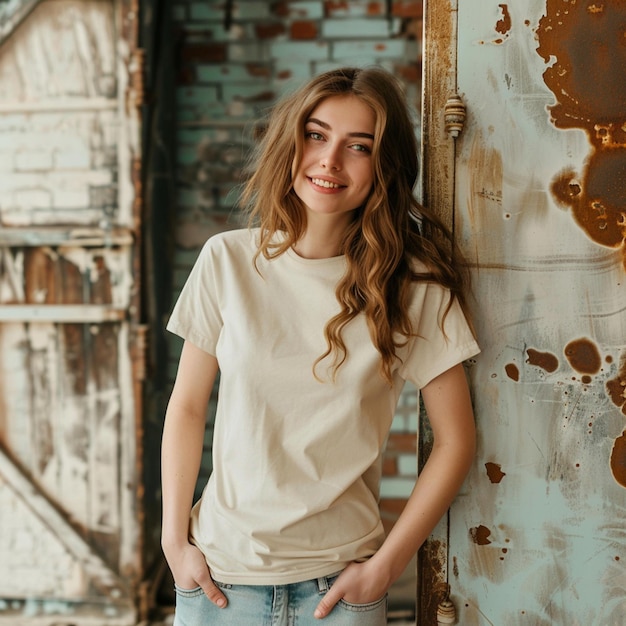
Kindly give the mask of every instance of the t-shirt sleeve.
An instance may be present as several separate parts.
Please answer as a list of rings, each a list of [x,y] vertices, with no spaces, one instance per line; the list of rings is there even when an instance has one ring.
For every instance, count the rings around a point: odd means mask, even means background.
[[[174,307],[166,327],[171,332],[179,336],[212,355],[216,354],[216,347],[222,326],[222,319],[219,303],[220,298],[219,259],[213,239],[209,239],[203,247],[187,279]]]
[[[452,367],[479,353],[480,349],[475,339],[459,303],[455,298],[446,316],[450,292],[440,285],[428,283],[417,289],[416,300],[412,309],[415,335],[411,337],[402,356],[402,363],[400,367],[400,375],[420,389],[436,377]]]

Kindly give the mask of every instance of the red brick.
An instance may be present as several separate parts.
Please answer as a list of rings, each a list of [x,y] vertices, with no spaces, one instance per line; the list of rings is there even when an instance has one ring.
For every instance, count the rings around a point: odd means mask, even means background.
[[[395,1],[393,4],[392,12],[394,16],[408,18],[422,18],[423,14],[423,3],[416,1]]]
[[[227,54],[226,45],[214,43],[195,43],[193,44],[183,44],[180,48],[179,57],[181,61],[186,62],[223,63],[227,60]]]
[[[286,32],[285,25],[281,23],[268,23],[266,24],[259,24],[255,25],[255,31],[258,38],[263,39],[272,39],[278,37]]]
[[[332,16],[335,12],[339,12],[343,13],[349,9],[349,2],[337,1],[327,1],[324,3],[325,11],[325,15],[329,17]]]
[[[250,76],[255,77],[267,78],[271,78],[271,72],[268,66],[256,64],[250,63],[245,66]]]
[[[394,70],[395,74],[404,81],[410,83],[417,83],[421,82],[421,63],[414,63],[416,64],[404,65],[395,65]]]
[[[395,517],[399,517],[404,508],[406,504],[407,500],[403,498],[381,498],[379,506],[381,512],[389,516]]]
[[[398,472],[397,459],[392,456],[384,456],[382,464],[382,476],[397,476]]]
[[[382,498],[379,504],[379,508],[382,522],[386,533],[388,534],[391,529],[404,509],[406,503],[406,499],[390,498]]]
[[[394,452],[415,453],[417,449],[416,442],[416,433],[390,433],[387,445],[387,452]]]
[[[290,31],[291,40],[312,40],[317,38],[318,32],[317,24],[312,21],[296,21],[291,24]]]
[[[283,18],[288,17],[290,13],[288,3],[286,2],[275,2],[272,6],[272,13],[279,17]]]
[[[367,8],[367,14],[371,16],[377,16],[384,15],[385,11],[385,8],[382,2],[369,2]]]
[[[196,75],[195,70],[191,67],[186,67],[180,66],[176,73],[176,85],[190,85],[195,84],[196,80]]]

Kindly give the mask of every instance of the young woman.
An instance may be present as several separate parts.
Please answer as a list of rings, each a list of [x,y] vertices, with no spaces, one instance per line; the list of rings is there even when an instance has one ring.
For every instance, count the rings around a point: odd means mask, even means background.
[[[162,545],[177,587],[176,626],[312,624],[379,626],[386,624],[386,593],[450,505],[473,460],[475,444],[474,417],[462,362],[479,351],[465,316],[465,276],[449,233],[434,215],[415,201],[412,191],[418,174],[417,147],[409,109],[394,78],[384,70],[344,68],[322,74],[275,106],[243,196],[254,227],[215,235],[206,243],[170,318],[168,329],[186,339],[166,417],[162,445],[163,518]],[[407,379],[420,389],[434,434],[434,448],[399,519],[385,538],[378,508],[381,456],[401,389]],[[213,471],[199,503],[191,504],[200,464],[207,404],[219,369],[220,380],[213,446]]]

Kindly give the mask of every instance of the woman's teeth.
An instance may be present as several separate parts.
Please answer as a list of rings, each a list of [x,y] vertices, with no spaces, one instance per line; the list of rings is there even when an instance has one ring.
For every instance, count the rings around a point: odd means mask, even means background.
[[[324,180],[315,178],[311,178],[312,182],[317,185],[326,188],[338,188],[341,186],[338,184],[334,183]]]

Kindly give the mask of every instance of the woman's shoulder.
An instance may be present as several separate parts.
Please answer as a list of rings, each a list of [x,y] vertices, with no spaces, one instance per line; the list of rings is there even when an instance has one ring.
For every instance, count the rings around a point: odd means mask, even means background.
[[[238,228],[217,232],[210,236],[203,245],[203,254],[211,256],[234,253],[241,253],[245,250],[254,252],[256,249],[257,229]]]

